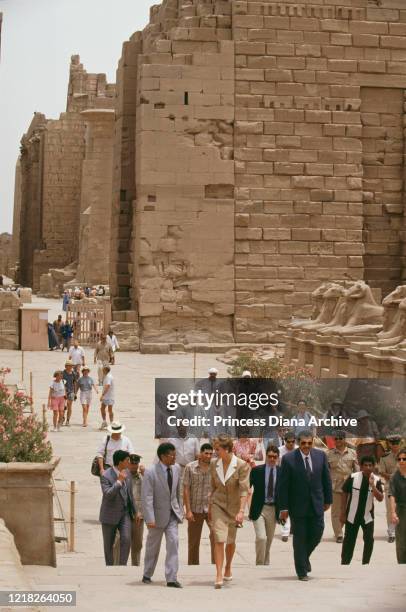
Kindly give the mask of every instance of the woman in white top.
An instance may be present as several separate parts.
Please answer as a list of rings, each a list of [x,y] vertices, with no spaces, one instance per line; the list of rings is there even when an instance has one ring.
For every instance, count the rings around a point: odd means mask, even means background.
[[[125,426],[118,422],[112,422],[107,428],[108,433],[103,440],[102,444],[99,447],[97,454],[101,474],[103,474],[104,470],[113,466],[113,456],[115,451],[120,450],[124,450],[132,454],[134,453],[134,449],[130,439],[122,434],[125,430]]]
[[[62,378],[63,374],[61,370],[54,372],[54,378],[49,388],[48,401],[48,408],[53,410],[53,431],[59,431],[64,419],[65,392],[65,385]]]

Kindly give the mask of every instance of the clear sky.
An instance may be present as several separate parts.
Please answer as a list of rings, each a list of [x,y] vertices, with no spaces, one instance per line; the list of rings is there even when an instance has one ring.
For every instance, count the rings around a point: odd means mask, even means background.
[[[48,118],[56,118],[65,110],[70,56],[78,53],[86,71],[107,74],[108,82],[114,82],[117,63],[121,53],[122,44],[134,32],[141,29],[148,23],[149,8],[160,0],[0,0],[0,10],[3,14],[0,69],[0,233],[6,231],[11,232],[12,226],[15,164],[18,156],[20,139],[28,127],[35,111],[44,113]]]

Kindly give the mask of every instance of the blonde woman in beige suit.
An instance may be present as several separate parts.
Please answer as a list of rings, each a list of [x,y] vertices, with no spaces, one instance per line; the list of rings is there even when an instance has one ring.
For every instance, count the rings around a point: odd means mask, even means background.
[[[223,435],[217,439],[216,448],[218,459],[212,461],[210,468],[211,476],[211,489],[209,505],[209,517],[214,535],[215,546],[214,555],[216,567],[216,575],[215,588],[221,588],[224,581],[232,581],[232,575],[231,563],[235,552],[235,543],[237,526],[242,526],[249,488],[249,465],[244,461],[236,457],[233,452],[233,441],[231,437]],[[223,575],[224,557],[226,562]]]

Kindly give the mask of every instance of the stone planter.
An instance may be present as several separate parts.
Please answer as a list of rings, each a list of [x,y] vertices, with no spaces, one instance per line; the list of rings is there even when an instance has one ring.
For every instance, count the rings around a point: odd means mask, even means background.
[[[23,564],[30,565],[46,565],[56,567],[56,555],[54,533],[52,481],[52,474],[59,462],[59,458],[47,463],[0,463],[0,516],[4,521],[7,528],[13,535]]]

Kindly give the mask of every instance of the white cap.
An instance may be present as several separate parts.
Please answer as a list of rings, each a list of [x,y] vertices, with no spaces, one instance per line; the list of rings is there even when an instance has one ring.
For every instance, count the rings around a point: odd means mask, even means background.
[[[218,372],[218,371],[215,367],[211,367],[210,369],[209,367],[208,373],[211,374],[217,374]]]
[[[242,377],[247,377],[251,378],[252,376],[251,372],[249,370],[245,370],[244,372],[243,370]]]

